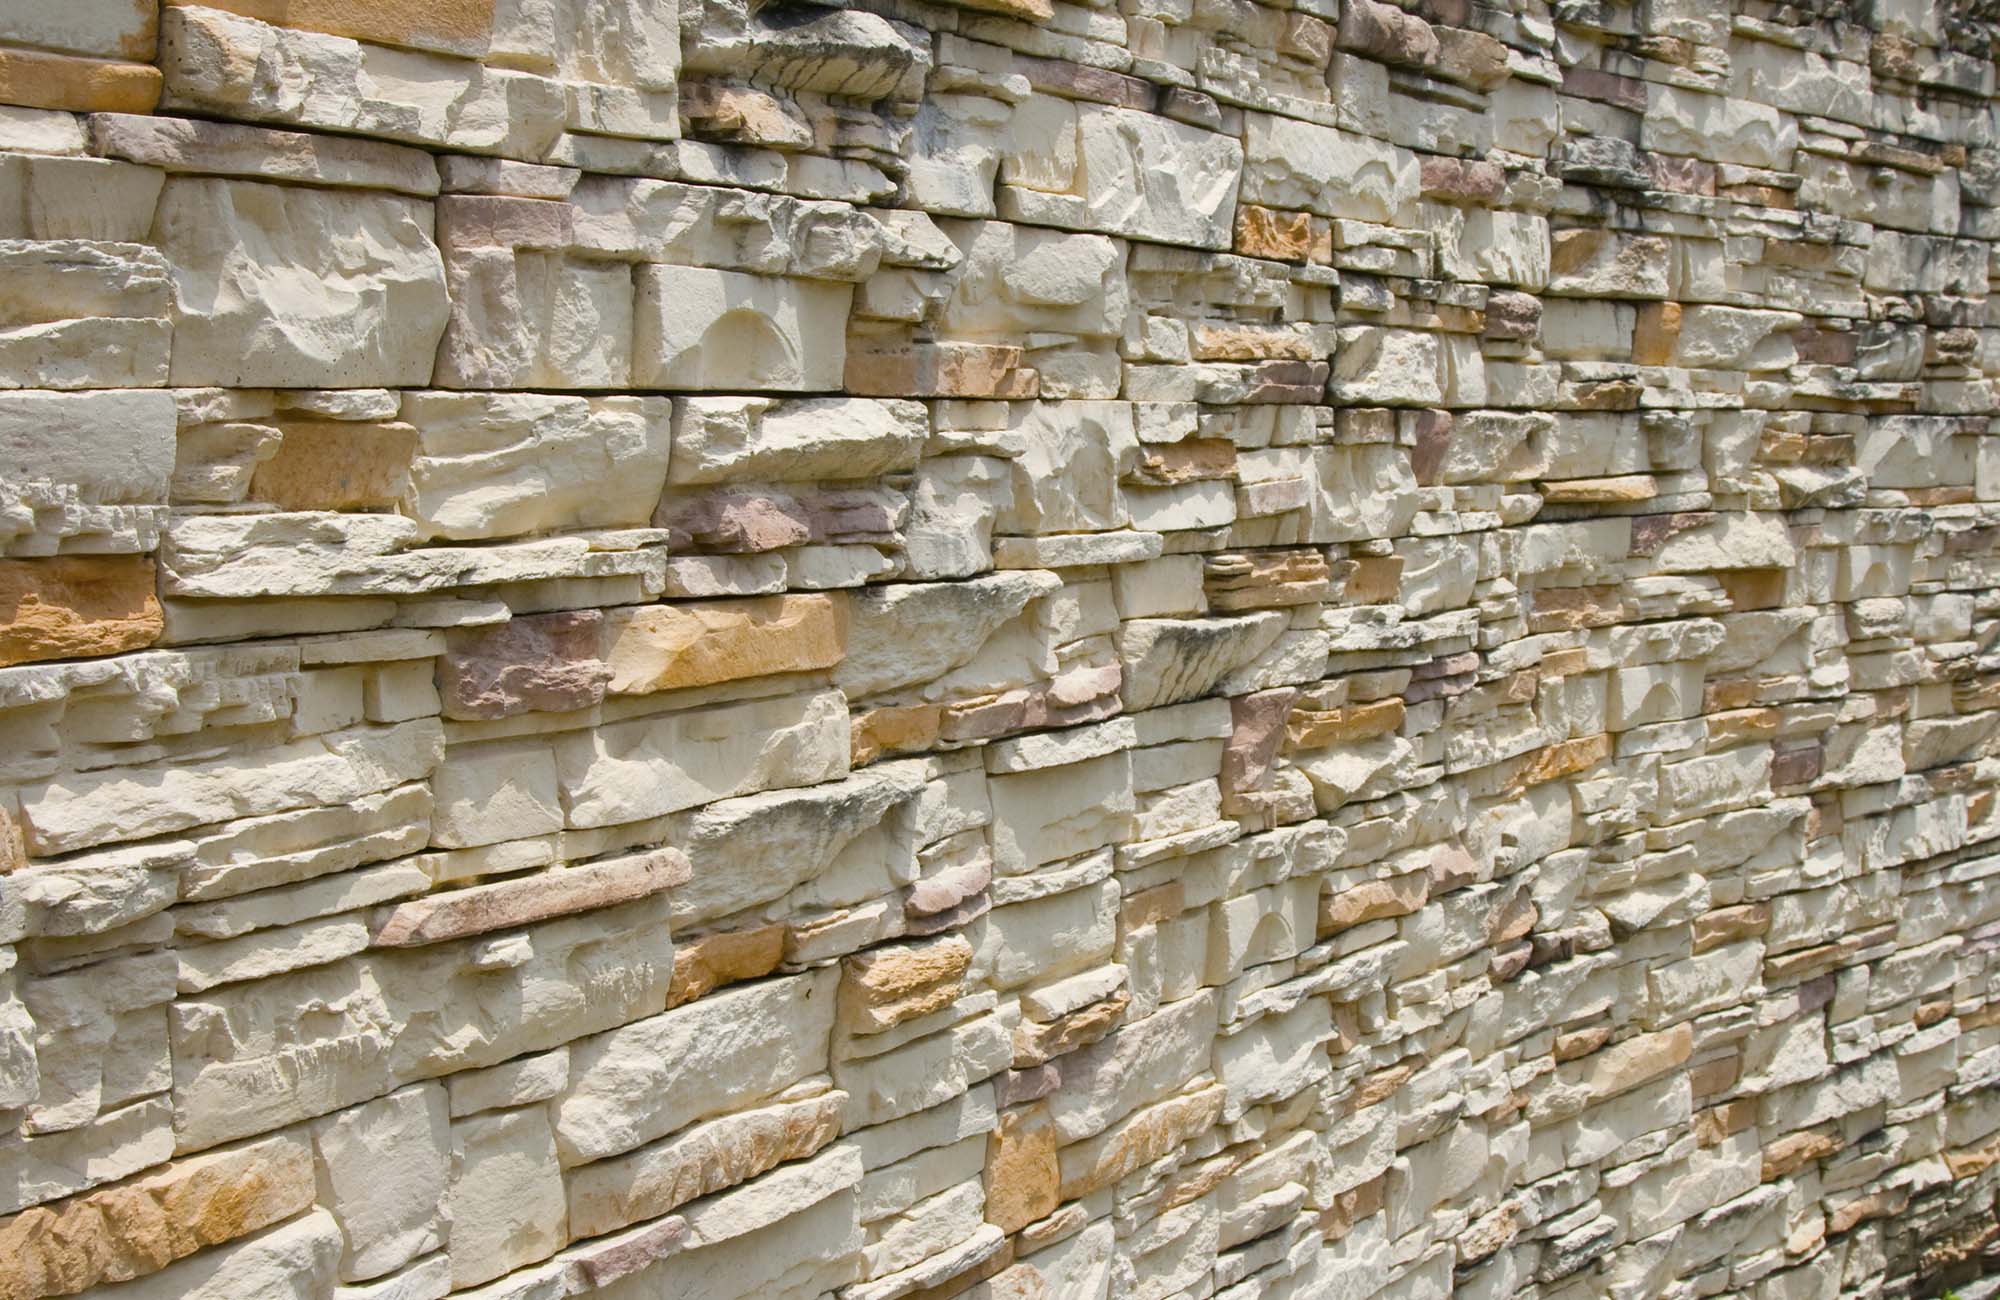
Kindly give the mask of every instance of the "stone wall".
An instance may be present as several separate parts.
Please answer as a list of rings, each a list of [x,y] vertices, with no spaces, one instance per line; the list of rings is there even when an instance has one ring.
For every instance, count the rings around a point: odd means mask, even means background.
[[[1994,27],[1963,0],[1372,0],[868,0],[848,9],[774,0],[3,0],[0,57],[0,1298],[640,1300],[1300,1300],[1983,1295],[2000,1160],[2000,436],[2000,332],[1988,326],[2000,226]]]

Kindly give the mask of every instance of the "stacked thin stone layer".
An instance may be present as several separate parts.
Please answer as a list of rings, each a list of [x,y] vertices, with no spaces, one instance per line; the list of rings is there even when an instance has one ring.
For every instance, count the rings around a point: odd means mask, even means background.
[[[787,0],[5,0],[0,18],[0,1300],[73,1294],[206,1300],[1396,1299],[1989,1296],[2000,1157],[2000,442],[1990,290],[2000,232],[1994,27],[1966,1],[1452,0],[870,0],[845,9]]]

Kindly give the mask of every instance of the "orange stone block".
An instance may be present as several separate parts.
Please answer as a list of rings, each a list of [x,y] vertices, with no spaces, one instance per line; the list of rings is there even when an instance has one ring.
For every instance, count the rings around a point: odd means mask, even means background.
[[[0,49],[0,104],[77,112],[152,113],[161,94],[162,76],[157,68],[144,64],[76,57],[21,49]]]
[[[470,57],[482,56],[490,47],[496,0],[214,0],[204,6],[281,26],[382,44]]]
[[[109,655],[150,646],[163,632],[163,615],[155,593],[154,563],[143,556],[63,556],[42,559],[0,560],[0,666],[48,660]]]
[[[412,426],[341,421],[286,422],[278,452],[257,467],[251,485],[251,498],[293,510],[362,510],[389,506],[403,494],[408,482],[408,471],[418,445],[418,435]]]

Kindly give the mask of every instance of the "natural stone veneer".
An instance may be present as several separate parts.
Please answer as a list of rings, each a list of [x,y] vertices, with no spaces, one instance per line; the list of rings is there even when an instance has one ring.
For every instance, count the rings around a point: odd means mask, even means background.
[[[1977,1],[1349,0],[1113,5],[1052,0],[0,0],[0,1299],[241,1300],[1320,1300],[1994,1297],[2000,1286],[2000,1132],[2000,345],[1990,293],[2000,245],[2000,28]]]

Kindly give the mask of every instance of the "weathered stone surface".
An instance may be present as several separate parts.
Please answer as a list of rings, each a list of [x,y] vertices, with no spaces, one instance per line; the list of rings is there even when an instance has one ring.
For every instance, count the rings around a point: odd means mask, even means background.
[[[678,404],[670,480],[674,484],[714,483],[738,479],[808,480],[835,478],[867,478],[914,467],[928,431],[925,412],[917,402],[856,399],[801,399],[789,400],[694,397]]]
[[[0,666],[53,659],[95,657],[144,648],[159,639],[164,624],[155,591],[153,562],[137,557],[95,557],[73,556],[31,560],[0,560]]]
[[[1370,0],[1088,6],[1037,0],[850,6],[711,0],[11,0],[0,19],[0,1212],[1,1295],[394,1300],[1176,1300],[1985,1295],[2000,1155],[2000,1015],[1987,991],[2000,914],[2000,596],[1995,18],[1973,0],[1750,6]]]
[[[511,619],[498,625],[456,629],[447,634],[445,654],[440,658],[437,679],[444,716],[461,719],[494,719],[535,710],[562,711],[585,708],[602,700],[611,672],[600,655],[605,619],[599,611],[590,610]]]
[[[320,1208],[237,1243],[194,1255],[146,1277],[99,1292],[125,1300],[173,1296],[217,1300],[249,1295],[270,1296],[277,1300],[304,1300],[329,1294],[335,1285],[335,1268],[341,1252],[341,1230],[332,1215]]]
[[[717,390],[831,391],[840,389],[845,361],[846,320],[851,289],[845,286],[693,267],[644,266],[637,275],[633,379],[636,387]]]
[[[155,236],[173,267],[175,308],[172,383],[290,386],[411,385],[426,383],[447,308],[442,273],[427,207],[408,198],[329,192],[235,181],[174,177],[162,191]]]
[[[453,1287],[461,1288],[481,1283],[553,1254],[567,1238],[565,1198],[549,1114],[540,1106],[460,1118],[451,1124],[451,1174],[443,1205],[452,1227],[449,1242]]]
[[[727,797],[830,780],[846,774],[849,750],[845,710],[838,693],[821,694],[720,706],[677,714],[609,724],[594,732],[573,735],[557,744],[556,762],[569,823],[581,827],[609,825],[672,812]]]
[[[171,340],[169,267],[157,251],[140,245],[80,240],[38,241],[0,240],[0,387],[35,389],[116,388],[158,385],[165,381]]]
[[[677,1135],[626,1155],[604,1159],[571,1171],[567,1179],[574,1233],[593,1235],[662,1215],[702,1196],[727,1189],[783,1163],[812,1155],[836,1137],[846,1097],[840,1092],[827,1092],[816,1097],[743,1112],[692,1126]]]
[[[670,447],[671,407],[664,399],[631,397],[587,398],[521,394],[455,394],[420,392],[403,396],[401,416],[416,428],[419,440],[403,510],[434,538],[479,539],[578,527],[627,527],[648,523],[665,477]]]
[[[391,1272],[443,1245],[450,1225],[443,1215],[450,1138],[445,1089],[435,1084],[402,1090],[323,1120],[313,1127],[313,1144],[319,1178],[328,1193],[325,1199],[340,1218],[345,1244],[339,1274],[343,1280],[369,1279]]]
[[[177,1260],[268,1226],[311,1206],[315,1194],[312,1159],[306,1144],[295,1136],[278,1136],[224,1151],[189,1157],[156,1172],[49,1206],[35,1207],[0,1223],[0,1240],[7,1263],[0,1267],[0,1284],[9,1295],[27,1297],[64,1295],[152,1274]]]
[[[691,873],[685,858],[670,849],[643,855],[578,866],[489,885],[477,886],[399,904],[385,914],[373,928],[372,943],[384,946],[414,946],[525,925],[563,915],[633,901],[686,881]]]
[[[87,120],[94,153],[175,172],[240,175],[334,186],[394,190],[421,196],[437,193],[438,166],[425,152],[382,143],[305,133],[279,132],[229,123],[144,115],[99,113]]]
[[[1037,96],[1017,110],[1013,126],[1020,146],[1001,165],[1001,215],[1011,219],[1216,249],[1230,246],[1232,209],[1243,162],[1242,145],[1234,139],[1119,107]]]
[[[777,1094],[796,1080],[825,1069],[838,973],[829,969],[810,975],[778,978],[736,990],[721,991],[680,1008],[576,1044],[572,1050],[572,1081],[553,1109],[565,1165],[622,1153],[691,1123]]]
[[[844,656],[845,606],[841,596],[799,594],[719,602],[699,602],[638,608],[613,615],[605,629],[605,656],[610,672],[608,689],[618,694],[635,694],[697,686],[776,673],[803,672],[834,667]]]

